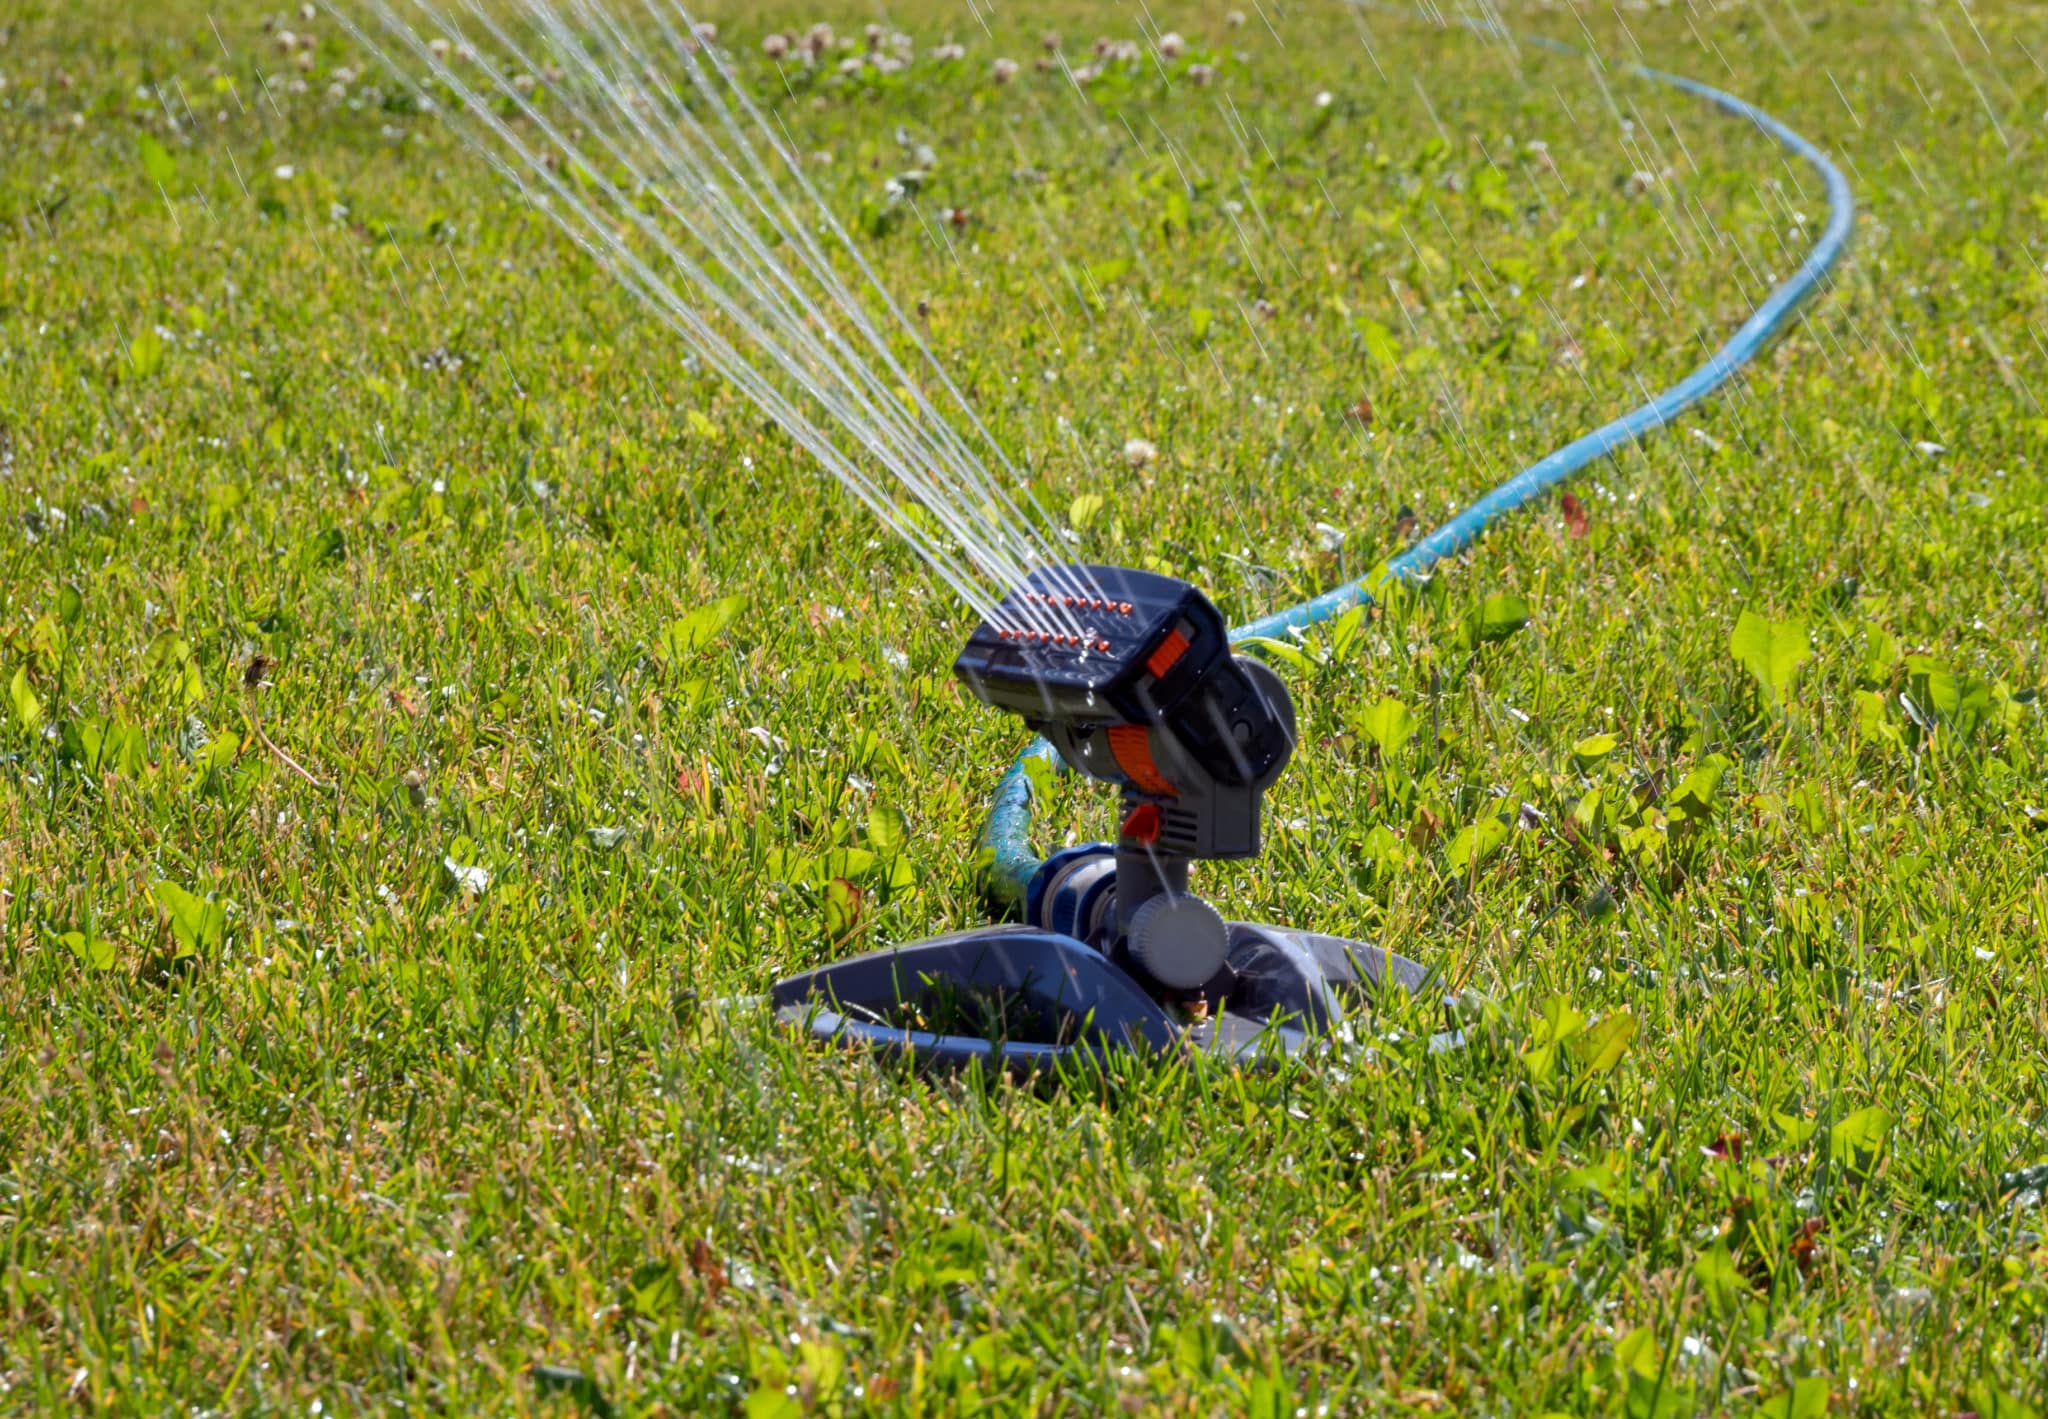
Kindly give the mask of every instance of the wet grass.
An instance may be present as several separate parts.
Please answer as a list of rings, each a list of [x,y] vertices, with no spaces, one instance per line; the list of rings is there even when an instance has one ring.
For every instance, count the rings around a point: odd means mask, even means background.
[[[2047,53],[2037,7],[1529,11],[1529,26],[1735,88],[1836,152],[1864,209],[1852,263],[1743,384],[1394,604],[1285,654],[1307,732],[1262,861],[1205,877],[1230,913],[1388,941],[1495,1002],[1463,1055],[1427,1055],[1428,1011],[1390,1017],[1372,1061],[1261,1076],[1137,1066],[1049,1091],[935,1082],[793,1045],[744,1000],[790,969],[980,920],[972,836],[1018,735],[949,682],[962,616],[895,545],[425,117],[387,99],[325,16],[96,3],[13,6],[0,27],[0,1208],[0,1407],[735,1412],[2025,1413],[2048,1404],[2042,1090],[2048,841],[2042,717]],[[1315,4],[1233,28],[1220,10],[1161,16],[1190,46],[1172,65],[1112,63],[1086,90],[1033,66],[1050,26],[1077,67],[1096,33],[1142,39],[1136,10],[993,20],[921,3],[893,16],[920,52],[901,73],[790,81],[780,106],[832,198],[1087,557],[1160,565],[1203,583],[1240,619],[1364,571],[1501,475],[1684,371],[1789,267],[1821,222],[1818,187],[1758,136],[1670,94],[1386,16]],[[764,91],[768,29],[865,13],[722,15]],[[1043,837],[1101,835],[1108,804],[1064,786]],[[884,194],[924,143],[937,158],[913,211]]]

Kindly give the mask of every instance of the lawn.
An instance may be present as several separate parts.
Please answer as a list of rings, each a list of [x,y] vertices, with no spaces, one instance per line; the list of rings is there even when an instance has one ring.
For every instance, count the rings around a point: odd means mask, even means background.
[[[1259,1073],[1129,1060],[1046,1087],[935,1078],[788,1039],[757,1004],[774,978],[842,955],[986,921],[975,834],[1022,734],[949,677],[972,615],[892,536],[361,53],[329,15],[235,1],[11,0],[0,20],[0,1164],[0,1410],[712,1413],[2032,1413],[2048,1410],[2048,731],[2041,708],[2048,587],[2048,17],[2039,5],[1510,6],[1516,25],[1731,88],[1827,147],[1856,188],[1859,230],[1832,286],[1732,389],[1365,615],[1271,652],[1301,707],[1302,749],[1271,800],[1266,855],[1201,878],[1228,914],[1374,939],[1433,965],[1468,998],[1467,1048],[1428,1054],[1440,1000],[1388,1004],[1366,1025],[1371,1052]],[[1684,374],[1798,261],[1827,215],[1817,181],[1746,124],[1612,70],[1332,1],[1166,9],[905,2],[906,63],[771,63],[769,32],[861,34],[867,10],[728,6],[720,37],[1079,557],[1170,570],[1242,621],[1366,572],[1510,472]],[[1108,795],[1062,780],[1040,816],[1041,848],[1109,833]]]

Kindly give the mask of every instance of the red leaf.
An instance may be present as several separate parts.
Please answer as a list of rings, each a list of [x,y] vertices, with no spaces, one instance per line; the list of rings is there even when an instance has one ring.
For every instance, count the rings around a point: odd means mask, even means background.
[[[1724,1133],[1717,1136],[1713,1142],[1704,1149],[1706,1156],[1724,1159],[1740,1163],[1743,1156],[1744,1135],[1740,1133]]]
[[[1584,508],[1572,493],[1566,491],[1561,500],[1561,510],[1564,517],[1569,535],[1576,540],[1583,540],[1588,534],[1588,518]]]

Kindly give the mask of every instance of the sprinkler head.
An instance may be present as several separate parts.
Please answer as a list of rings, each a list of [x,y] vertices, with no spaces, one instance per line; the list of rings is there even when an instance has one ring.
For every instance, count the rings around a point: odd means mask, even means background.
[[[1134,845],[1179,858],[1226,859],[1257,855],[1261,797],[1283,770],[1294,748],[1294,713],[1285,686],[1266,666],[1232,655],[1225,622],[1209,599],[1187,582],[1130,568],[1080,565],[1042,568],[1009,593],[972,635],[955,663],[955,673],[978,699],[1016,714],[1054,745],[1071,768],[1122,789],[1124,836]]]

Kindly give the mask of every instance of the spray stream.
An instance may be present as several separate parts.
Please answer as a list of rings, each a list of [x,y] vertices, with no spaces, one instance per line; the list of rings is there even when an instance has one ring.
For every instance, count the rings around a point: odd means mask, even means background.
[[[696,354],[765,412],[981,615],[997,614],[1000,592],[1058,560],[1038,529],[1049,521],[1010,494],[1023,480],[812,185],[792,144],[745,91],[688,13],[672,0],[621,0],[517,1],[523,36],[475,0],[361,0],[368,17],[340,20],[363,45]],[[1002,611],[1021,630],[1067,635],[1079,630],[1058,600]]]

